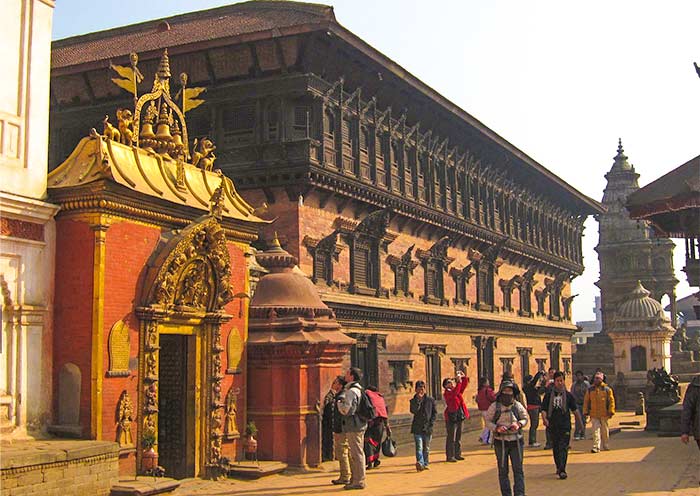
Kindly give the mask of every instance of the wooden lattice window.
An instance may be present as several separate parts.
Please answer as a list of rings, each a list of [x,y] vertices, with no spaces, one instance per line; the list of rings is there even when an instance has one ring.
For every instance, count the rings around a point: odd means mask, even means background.
[[[265,137],[267,141],[275,141],[279,139],[279,116],[278,105],[275,103],[271,103],[267,105],[265,112],[266,126],[266,135]]]
[[[525,383],[525,377],[530,374],[530,358],[532,354],[532,348],[516,348],[520,358],[521,381],[524,386]]]
[[[467,291],[468,283],[472,275],[471,265],[460,269],[451,269],[450,274],[455,284],[455,294],[454,303],[465,305],[469,303],[467,297]]]
[[[364,374],[361,383],[364,387],[371,386],[377,387],[379,382],[379,368],[378,364],[380,347],[386,349],[386,335],[375,334],[349,333],[348,335],[357,341],[351,348],[351,366],[360,368]]]
[[[293,139],[300,139],[309,138],[311,134],[311,108],[308,106],[301,105],[294,107],[294,117],[292,129]]]
[[[255,105],[238,105],[234,106],[228,106],[223,109],[222,116],[223,139],[224,145],[233,147],[252,143],[254,141],[256,118],[256,109]]]
[[[447,249],[450,242],[450,238],[446,236],[437,241],[429,250],[417,250],[416,255],[421,260],[424,271],[424,287],[425,293],[422,300],[426,303],[444,305],[449,303],[444,296],[444,281],[443,274],[449,265],[454,259],[447,256]]]
[[[413,360],[389,360],[388,364],[392,371],[392,377],[393,381],[389,384],[394,390],[405,389],[410,389],[414,383],[410,379],[410,370],[413,366]]]

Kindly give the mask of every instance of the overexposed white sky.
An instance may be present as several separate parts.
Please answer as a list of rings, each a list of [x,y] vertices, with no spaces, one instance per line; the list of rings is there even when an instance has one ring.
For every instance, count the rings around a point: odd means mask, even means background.
[[[677,0],[670,2],[631,0],[572,2],[557,0],[503,0],[487,2],[480,0],[340,0],[322,2],[334,6],[336,20],[582,192],[600,202],[605,184],[604,175],[612,165],[618,138],[622,138],[624,150],[640,175],[640,187],[700,154],[698,122],[700,115],[700,82],[691,63],[700,60],[700,0]],[[82,0],[57,0],[52,35],[55,39],[237,2],[208,0],[175,0],[147,2],[131,0],[110,3]],[[599,273],[596,247],[598,223],[589,218],[584,235],[584,274],[573,281],[573,292],[579,294],[573,305],[573,320],[591,320]],[[684,255],[681,243],[675,251],[679,298],[691,293],[683,272]]]

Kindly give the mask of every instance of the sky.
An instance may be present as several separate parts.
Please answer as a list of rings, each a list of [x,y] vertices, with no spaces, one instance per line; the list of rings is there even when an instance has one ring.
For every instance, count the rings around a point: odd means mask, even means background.
[[[627,156],[640,176],[641,187],[699,154],[697,119],[700,115],[700,83],[692,62],[700,60],[700,47],[697,23],[700,18],[700,3],[696,0],[655,1],[633,0],[566,2],[559,0],[503,0],[488,2],[481,0],[330,0],[322,3],[333,5],[337,21],[583,193],[600,201],[620,137]],[[237,2],[208,0],[120,1],[116,4],[83,0],[57,0],[52,35],[56,39]],[[592,217],[586,221],[583,242],[585,273],[573,280],[573,320],[592,320],[599,270],[595,247],[598,241],[598,223]],[[683,272],[684,258],[682,243],[678,243],[674,255],[678,298],[692,293]]]

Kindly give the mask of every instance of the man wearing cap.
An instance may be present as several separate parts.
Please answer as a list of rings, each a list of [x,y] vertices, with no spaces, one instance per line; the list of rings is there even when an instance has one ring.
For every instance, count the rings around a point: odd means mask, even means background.
[[[486,426],[493,432],[495,452],[498,464],[498,473],[501,492],[502,496],[525,496],[525,485],[523,467],[523,438],[522,429],[528,424],[528,414],[524,406],[514,399],[514,384],[509,381],[503,381],[500,386],[496,401],[490,406],[485,415]],[[508,464],[509,458],[514,476],[513,488],[511,492]]]
[[[609,450],[609,433],[608,420],[615,414],[615,401],[612,388],[604,383],[604,376],[603,372],[596,372],[593,381],[593,385],[585,392],[583,411],[584,415],[590,416],[593,430],[593,444],[592,453],[598,453],[601,449],[605,451]]]

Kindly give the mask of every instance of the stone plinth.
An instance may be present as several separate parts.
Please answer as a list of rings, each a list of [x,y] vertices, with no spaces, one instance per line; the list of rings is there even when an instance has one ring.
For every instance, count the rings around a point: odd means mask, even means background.
[[[682,408],[682,403],[676,403],[672,405],[661,409],[657,411],[656,415],[659,425],[658,436],[665,437],[675,437],[681,435],[680,423]]]
[[[646,402],[646,410],[647,422],[645,430],[650,431],[660,431],[660,411],[666,408],[678,403],[678,398],[674,399],[672,396],[648,394]]]
[[[118,480],[118,461],[119,449],[117,443],[100,441],[84,441],[51,440],[47,441],[28,441],[2,445],[2,456],[0,462],[0,485],[3,495],[9,496],[29,494],[40,494],[44,496],[80,496],[84,495],[107,496],[110,490],[110,486]]]

